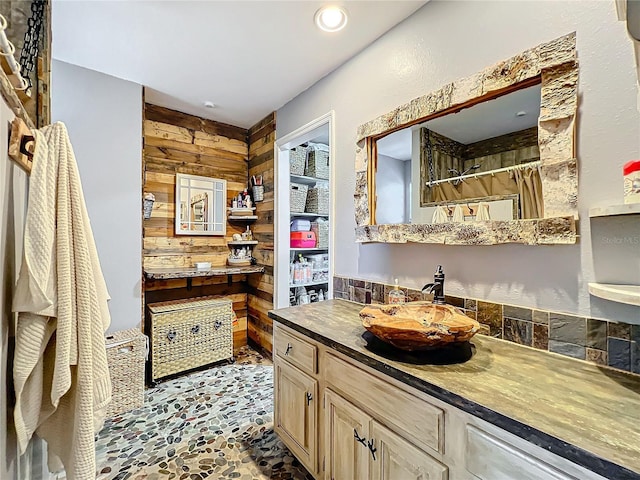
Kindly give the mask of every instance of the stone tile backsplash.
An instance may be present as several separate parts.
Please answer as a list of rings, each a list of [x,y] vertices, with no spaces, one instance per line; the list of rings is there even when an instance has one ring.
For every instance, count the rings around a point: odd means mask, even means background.
[[[446,302],[461,309],[467,315],[480,323],[481,328],[479,333],[544,350],[568,356],[636,374],[640,374],[640,325],[618,323],[566,314],[452,296],[445,296]],[[362,303],[387,303],[388,293],[395,286],[367,281],[333,276],[334,298],[341,298]],[[408,301],[431,300],[432,295],[400,286]]]

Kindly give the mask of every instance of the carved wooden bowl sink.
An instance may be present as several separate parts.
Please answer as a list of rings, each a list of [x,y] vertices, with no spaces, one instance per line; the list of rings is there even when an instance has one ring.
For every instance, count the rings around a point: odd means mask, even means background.
[[[409,351],[424,349],[430,347],[442,346],[456,342],[463,342],[469,340],[479,329],[478,323],[453,306],[433,304],[429,302],[411,302],[406,304],[378,305],[368,305],[360,311],[360,315],[363,325],[367,330],[380,339],[398,348]]]

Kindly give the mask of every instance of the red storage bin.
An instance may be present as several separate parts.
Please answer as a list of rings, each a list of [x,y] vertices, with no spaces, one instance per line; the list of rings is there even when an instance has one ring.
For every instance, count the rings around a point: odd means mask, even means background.
[[[314,248],[316,245],[316,234],[312,231],[304,231],[300,232],[290,232],[290,247],[295,248]]]

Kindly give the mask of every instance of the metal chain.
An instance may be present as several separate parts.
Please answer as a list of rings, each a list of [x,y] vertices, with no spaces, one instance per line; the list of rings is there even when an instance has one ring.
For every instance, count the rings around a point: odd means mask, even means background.
[[[430,136],[430,130],[424,128],[424,140],[427,153],[428,166],[429,170],[429,186],[435,179],[434,164],[433,159],[432,146]]]
[[[44,11],[47,0],[33,0],[31,4],[31,15],[28,20],[27,27],[24,38],[24,42],[20,57],[21,73],[28,83],[28,88],[32,88],[32,80],[31,75],[36,65],[40,46],[40,37],[42,30],[44,19]]]

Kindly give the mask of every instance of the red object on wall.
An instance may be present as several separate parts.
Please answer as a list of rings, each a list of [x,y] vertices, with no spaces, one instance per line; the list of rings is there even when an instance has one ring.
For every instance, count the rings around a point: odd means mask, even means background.
[[[631,173],[638,171],[640,171],[640,160],[634,160],[627,162],[623,167],[623,175],[625,176]]]

